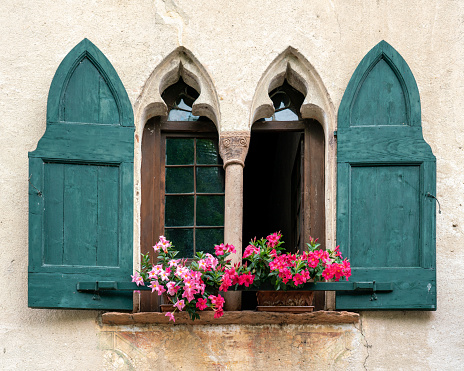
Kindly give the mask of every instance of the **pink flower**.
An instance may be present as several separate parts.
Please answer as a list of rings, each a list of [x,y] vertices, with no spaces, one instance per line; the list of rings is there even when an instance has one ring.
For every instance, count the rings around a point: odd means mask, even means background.
[[[160,277],[162,281],[168,281],[169,279],[168,275],[166,271],[162,271],[159,275],[159,277]]]
[[[173,313],[169,312],[168,312],[164,315],[170,318],[169,319],[169,320],[175,322],[175,318]]]
[[[184,300],[180,300],[178,301],[173,305],[178,308],[179,311],[182,311],[185,306],[185,304]]]
[[[189,271],[187,267],[178,266],[176,269],[175,275],[176,277],[184,279],[186,277],[187,277]]]
[[[170,241],[166,240],[167,239],[163,236],[160,236],[159,242],[154,246],[153,247],[155,251],[156,252],[158,252],[161,248],[165,254],[166,253],[168,252],[168,248],[172,246],[171,245]]]
[[[207,258],[206,257],[205,261],[207,265],[207,270],[212,270],[216,269],[217,266],[219,262],[218,259],[211,255],[211,254],[208,253],[206,254]]]
[[[215,253],[217,256],[224,255],[224,253],[226,249],[225,245],[222,243],[223,244],[217,245],[213,248],[215,248]]]
[[[214,314],[214,318],[219,318],[223,316],[224,314],[223,309],[221,308],[217,310],[216,310]]]
[[[348,281],[348,279],[351,275],[351,271],[350,262],[345,259],[342,263],[343,267],[343,271],[347,281]]]
[[[252,255],[253,254],[260,254],[260,248],[250,244],[250,245],[247,246],[243,254],[242,258],[244,259]]]
[[[230,244],[226,244],[225,247],[227,252],[230,253],[236,253],[236,250],[234,246]]]
[[[232,287],[232,281],[229,275],[225,273],[222,278],[221,284],[219,288],[219,291],[227,292],[228,289],[231,285]]]
[[[158,293],[158,295],[160,295],[164,292],[166,291],[164,287],[157,282],[159,281],[153,280],[155,281],[151,281],[150,285],[148,287],[152,288],[152,292],[157,291]]]
[[[334,264],[330,264],[332,265],[327,265],[325,269],[322,273],[323,278],[327,280],[329,280],[333,278],[335,273],[334,270]]]
[[[208,298],[210,299],[212,303],[215,308],[222,308],[225,300],[224,299],[224,298],[219,295],[218,296],[210,295]]]
[[[190,286],[191,287],[184,286],[184,291],[182,295],[182,297],[187,299],[188,302],[192,301],[194,299],[194,295],[198,293],[198,291],[192,287]]]
[[[135,282],[139,287],[140,285],[144,286],[144,281],[143,279],[137,271],[135,274],[136,275],[131,275],[132,279],[132,282]]]
[[[265,238],[269,241],[267,243],[268,247],[274,247],[278,244],[280,237],[281,239],[281,234],[280,232],[276,232],[272,234],[267,236],[267,238]]]
[[[290,270],[291,269],[285,268],[279,271],[279,276],[282,280],[282,282],[286,284],[288,281],[292,279],[292,274]]]
[[[203,310],[207,308],[207,299],[199,298],[197,301],[196,306],[199,310]]]
[[[166,284],[166,285],[168,289],[167,291],[169,296],[174,296],[180,288],[181,287],[177,286],[175,282],[171,281]]]
[[[243,274],[238,277],[239,284],[241,285],[245,285],[245,287],[249,287],[253,282],[255,276],[249,273],[247,274]]]
[[[320,258],[321,259],[323,263],[327,265],[332,263],[332,260],[331,260],[328,252],[327,251],[323,251],[323,252]]]
[[[307,257],[308,265],[311,268],[316,268],[319,263],[319,258],[312,252],[310,252]]]
[[[198,261],[199,270],[200,269],[206,271],[208,267],[206,261],[202,259]]]
[[[227,275],[230,279],[232,281],[231,284],[233,285],[238,284],[238,275],[236,271],[235,267],[233,267],[229,269],[226,269],[224,275]]]

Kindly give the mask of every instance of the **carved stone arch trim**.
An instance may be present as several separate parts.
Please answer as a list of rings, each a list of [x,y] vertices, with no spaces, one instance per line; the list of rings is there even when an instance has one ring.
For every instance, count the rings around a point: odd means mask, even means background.
[[[155,116],[164,116],[168,114],[168,108],[161,96],[162,92],[169,86],[174,84],[181,76],[186,83],[198,91],[200,95],[195,101],[192,108],[192,113],[197,116],[205,116],[212,120],[219,129],[220,116],[219,103],[218,97],[212,80],[206,70],[189,50],[182,46],[176,49],[167,56],[155,69],[149,77],[135,105],[136,119],[136,124],[140,135],[142,134],[145,123],[151,118]]]
[[[305,98],[300,109],[302,119],[316,119],[323,127],[325,139],[325,183],[326,247],[334,247],[335,242],[336,198],[336,143],[334,135],[336,128],[336,118],[335,109],[328,92],[320,76],[314,67],[299,51],[292,47],[288,47],[272,61],[260,79],[252,101],[249,125],[250,129],[254,122],[260,119],[272,116],[275,110],[272,101],[269,96],[269,92],[282,85],[285,80],[292,86],[303,94]],[[253,136],[251,136],[251,144],[253,141]]]
[[[331,130],[335,130],[335,109],[321,78],[313,66],[302,54],[292,47],[289,47],[278,56],[274,60],[265,71],[258,84],[252,103],[249,127],[255,122],[260,119],[272,116],[275,110],[272,101],[269,96],[269,92],[283,84],[284,80],[287,79],[288,83],[303,94],[305,98],[300,110],[303,118],[310,118],[315,119],[322,124],[326,133]]]
[[[220,116],[219,101],[212,79],[204,67],[189,50],[182,46],[177,48],[164,58],[153,71],[148,78],[134,106],[136,131],[135,138],[136,142],[135,151],[135,174],[134,241],[134,267],[140,268],[140,245],[141,237],[140,233],[141,203],[141,171],[142,155],[141,146],[145,124],[151,118],[157,116],[167,116],[168,108],[161,95],[166,88],[174,83],[181,77],[189,85],[196,89],[200,95],[195,101],[192,108],[192,113],[197,116],[205,116],[214,122],[219,131]]]

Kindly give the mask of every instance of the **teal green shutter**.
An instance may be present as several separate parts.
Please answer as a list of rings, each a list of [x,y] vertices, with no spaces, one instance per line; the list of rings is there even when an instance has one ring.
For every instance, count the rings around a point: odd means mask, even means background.
[[[338,111],[337,148],[337,238],[344,256],[350,259],[352,267],[352,282],[392,282],[394,291],[358,295],[346,292],[337,292],[336,309],[417,309],[436,310],[435,231],[435,200],[432,196],[436,196],[436,161],[429,146],[423,139],[421,127],[421,114],[419,92],[414,78],[407,64],[394,48],[383,40],[367,54],[358,66],[347,87]]]
[[[48,96],[46,131],[40,140],[35,151],[29,153],[30,186],[29,191],[29,255],[28,302],[30,307],[109,309],[132,309],[132,294],[119,292],[83,293],[76,291],[77,282],[128,281],[132,272],[133,218],[133,170],[134,132],[132,108],[124,87],[112,65],[97,47],[85,38],[62,61],[53,79]]]

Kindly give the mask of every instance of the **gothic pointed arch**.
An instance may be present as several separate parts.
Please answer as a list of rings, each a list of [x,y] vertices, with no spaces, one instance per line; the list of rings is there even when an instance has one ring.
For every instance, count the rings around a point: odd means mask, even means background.
[[[89,39],[84,39],[73,48],[62,61],[57,70],[51,84],[47,104],[47,122],[81,122],[101,124],[109,124],[125,126],[134,126],[132,107],[126,91],[117,73],[112,65],[102,52]]]
[[[421,110],[419,93],[415,79],[408,65],[399,53],[383,39],[367,53],[356,69],[348,85],[339,108],[338,117],[338,127],[375,126],[381,126],[385,125],[392,126],[404,125],[421,127]]]
[[[168,55],[155,69],[148,79],[136,103],[136,124],[141,134],[144,124],[151,118],[155,116],[165,116],[168,112],[168,108],[161,95],[166,88],[178,81],[180,77],[200,94],[193,104],[192,109],[193,115],[208,117],[217,127],[220,119],[219,100],[213,82],[207,71],[189,50],[181,46]]]
[[[323,166],[321,187],[325,194],[324,199],[331,200],[335,199],[336,177],[336,149],[334,135],[336,128],[336,118],[334,106],[327,90],[320,76],[315,68],[299,51],[292,47],[288,47],[272,61],[260,79],[252,101],[249,124],[250,128],[261,119],[270,117],[275,113],[275,108],[269,94],[275,89],[282,86],[285,81],[304,96],[300,109],[300,116],[307,123],[311,122],[318,126],[322,126],[322,143],[326,142],[319,149]],[[335,239],[335,203],[324,201],[322,208],[326,210],[323,223],[325,226],[325,236],[317,236],[326,241],[324,246],[332,246]],[[306,219],[309,220],[310,208],[307,203],[306,208],[307,215]],[[310,156],[308,151],[306,157]]]
[[[302,118],[307,119],[314,119],[320,122],[323,126],[326,133],[330,130],[335,128],[335,121],[334,106],[330,99],[326,88],[321,78],[312,64],[300,53],[292,47],[289,47],[278,56],[274,60],[265,71],[259,82],[252,102],[250,120],[250,126],[259,119],[270,117],[274,112],[274,106],[269,96],[269,92],[280,86],[287,80],[289,84],[302,93],[305,97],[300,109]]]

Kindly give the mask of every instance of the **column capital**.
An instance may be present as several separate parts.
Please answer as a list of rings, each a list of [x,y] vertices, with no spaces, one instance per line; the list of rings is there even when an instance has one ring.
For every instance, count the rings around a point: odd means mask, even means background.
[[[244,168],[244,162],[248,151],[250,139],[250,132],[244,131],[231,131],[221,133],[219,141],[219,151],[224,163],[224,168],[231,164],[239,164]]]

